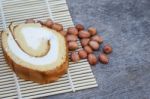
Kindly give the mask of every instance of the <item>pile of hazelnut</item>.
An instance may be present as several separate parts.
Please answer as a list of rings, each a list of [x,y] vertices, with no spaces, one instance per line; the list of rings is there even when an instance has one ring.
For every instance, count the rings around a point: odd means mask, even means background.
[[[110,63],[109,62],[108,53],[109,55],[112,51],[112,47],[108,44],[105,44],[103,48],[102,47],[103,52],[100,52],[100,53],[97,59],[96,55],[92,52],[99,50],[100,48],[100,44],[104,43],[103,42],[103,38],[99,35],[98,36],[96,28],[92,27],[89,27],[86,31],[83,25],[82,24],[78,24],[74,27],[69,27],[67,30],[67,32],[66,39],[68,43],[68,47],[69,51],[72,51],[70,56],[72,61],[74,62],[78,62],[81,59],[87,59],[90,64],[92,65],[96,65],[98,61],[98,59],[101,63],[106,64]],[[77,51],[75,51],[78,47],[77,39],[78,40],[79,38],[83,49],[81,49]]]
[[[69,27],[66,32],[65,30],[64,30],[62,25],[58,23],[54,23],[51,19],[47,19],[47,20],[43,22],[44,21],[36,21],[32,19],[28,19],[27,18],[26,23],[36,23],[36,22],[41,24],[42,25],[46,26],[55,30],[62,34],[66,39],[68,47],[68,50],[72,52],[71,53],[70,57],[73,62],[77,62],[81,59],[87,59],[90,64],[92,65],[96,65],[98,63],[98,59],[101,63],[106,64],[110,63],[109,62],[108,53],[109,55],[112,51],[112,47],[108,44],[104,44],[104,47],[102,49],[103,52],[100,52],[98,57],[97,59],[96,55],[92,52],[97,51],[100,49],[100,45],[103,43],[103,39],[99,34],[98,36],[96,28],[92,27],[89,27],[86,31],[82,24],[78,24],[74,27]],[[82,48],[83,49],[81,49],[77,51],[78,47],[79,47],[77,41],[80,40]]]

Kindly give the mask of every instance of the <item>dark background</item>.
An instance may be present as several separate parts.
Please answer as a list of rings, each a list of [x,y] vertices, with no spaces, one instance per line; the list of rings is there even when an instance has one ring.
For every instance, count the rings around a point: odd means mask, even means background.
[[[150,99],[150,0],[67,0],[70,12],[74,23],[80,23],[84,24],[86,28],[93,26],[97,28],[99,34],[103,36],[105,43],[111,44],[113,48],[113,52],[110,56],[110,63],[107,65],[100,64],[100,63],[95,66],[97,67],[92,67],[93,72],[97,80],[99,87],[76,92],[74,93],[67,93],[48,97],[45,99],[104,99]],[[95,52],[98,53],[100,52]]]

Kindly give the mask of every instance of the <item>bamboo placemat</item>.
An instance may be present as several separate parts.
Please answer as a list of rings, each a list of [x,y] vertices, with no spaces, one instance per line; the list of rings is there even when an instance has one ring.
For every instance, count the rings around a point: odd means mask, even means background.
[[[5,61],[0,43],[0,99],[12,99],[16,98],[23,99],[27,98],[28,99],[42,97],[52,95],[69,92],[76,92],[74,91],[90,88],[96,87],[98,86],[89,64],[86,59],[82,59],[77,63],[69,62],[69,66],[68,73],[66,74],[56,82],[48,84],[42,85],[40,85],[31,81],[24,81],[23,79],[19,79],[12,71],[9,67]],[[65,28],[69,27],[74,26],[73,22],[67,7],[66,0],[1,0],[0,3],[0,30],[2,30],[6,28],[10,22],[22,23],[26,19],[32,18],[37,19],[43,20],[49,18],[49,17],[55,21],[61,23]],[[79,48],[80,49],[82,48],[79,41],[78,40]]]

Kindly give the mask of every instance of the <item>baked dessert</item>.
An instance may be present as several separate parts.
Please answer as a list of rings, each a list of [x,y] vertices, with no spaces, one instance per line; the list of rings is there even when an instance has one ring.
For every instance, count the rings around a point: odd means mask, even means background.
[[[21,78],[26,79],[24,80],[29,80],[43,84],[46,83],[54,82],[55,81],[60,77],[67,72],[68,66],[68,54],[66,42],[64,37],[58,32],[45,26],[43,26],[39,23],[24,23],[15,25],[11,23],[6,31],[2,32],[2,46],[5,58],[8,63],[14,72]]]

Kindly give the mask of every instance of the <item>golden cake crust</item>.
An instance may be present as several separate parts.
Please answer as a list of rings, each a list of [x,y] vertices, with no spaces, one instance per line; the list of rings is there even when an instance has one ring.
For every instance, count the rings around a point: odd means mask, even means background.
[[[7,54],[3,49],[4,53],[4,55],[7,62],[11,68],[17,75],[18,76],[23,79],[28,80],[29,80],[39,83],[44,84],[56,81],[57,80],[63,75],[66,73],[67,73],[68,65],[68,57],[66,57],[66,61],[60,66],[59,66],[55,69],[54,70],[42,71],[34,70],[20,65],[15,63]]]

